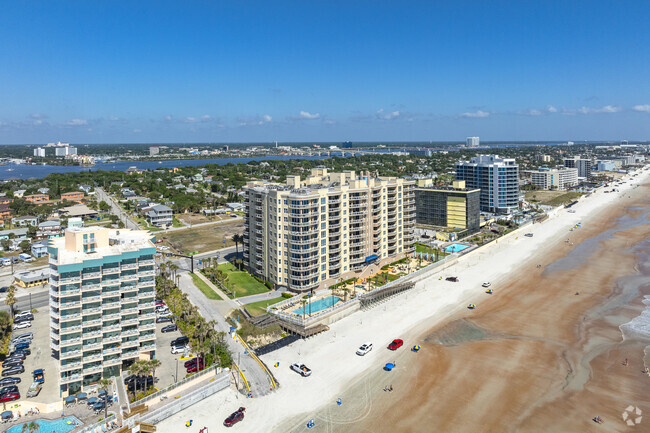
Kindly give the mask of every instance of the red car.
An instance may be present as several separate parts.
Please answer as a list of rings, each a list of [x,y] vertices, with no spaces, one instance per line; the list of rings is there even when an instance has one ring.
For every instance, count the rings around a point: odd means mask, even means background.
[[[11,401],[18,400],[22,397],[20,397],[20,393],[16,391],[17,392],[7,392],[1,395],[0,396],[0,403],[8,402]]]
[[[224,426],[229,427],[233,426],[236,423],[244,419],[244,413],[245,409],[244,407],[240,407],[237,411],[233,412],[229,417],[225,419],[224,424]]]
[[[191,373],[199,371],[204,369],[205,367],[204,363],[202,362],[201,361],[198,365],[195,363],[187,367],[187,373]]]
[[[197,360],[202,363],[202,361],[203,361],[201,357],[196,357],[189,360],[184,363],[184,367],[186,368],[195,365],[197,362]]]
[[[391,350],[395,350],[402,346],[403,344],[403,340],[399,339],[395,339],[388,345],[388,349]]]

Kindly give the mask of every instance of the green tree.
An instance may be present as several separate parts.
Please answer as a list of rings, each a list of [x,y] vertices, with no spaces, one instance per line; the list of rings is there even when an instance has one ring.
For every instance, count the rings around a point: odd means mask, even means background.
[[[9,307],[12,320],[13,320],[14,312],[14,306],[17,300],[15,295],[16,289],[14,285],[10,285],[7,290],[6,296],[5,299],[5,304]]]
[[[108,417],[107,410],[108,406],[107,401],[108,401],[109,389],[111,389],[112,385],[112,380],[105,378],[103,378],[99,380],[98,385],[100,390],[102,390],[106,391],[106,393],[104,397],[104,401],[105,417],[106,419]]]
[[[99,204],[99,209],[102,211],[106,212],[110,210],[111,208],[109,204],[102,200]]]
[[[31,249],[31,244],[29,240],[24,240],[20,242],[19,246],[23,253],[29,253]]]
[[[157,369],[161,367],[161,361],[157,359],[153,359],[149,361],[148,360],[149,367],[153,377],[153,382],[155,387],[156,377],[155,373]]]

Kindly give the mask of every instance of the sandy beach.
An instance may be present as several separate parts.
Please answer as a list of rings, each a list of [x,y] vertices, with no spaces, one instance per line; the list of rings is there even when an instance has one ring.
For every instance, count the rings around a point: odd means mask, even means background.
[[[280,363],[273,371],[281,386],[276,392],[262,398],[246,399],[232,390],[222,391],[157,425],[160,432],[177,432],[191,418],[197,430],[203,426],[218,429],[226,415],[241,405],[247,407],[246,420],[236,427],[239,431],[318,432],[412,431],[485,432],[526,431],[627,431],[620,415],[629,404],[650,411],[648,397],[644,397],[650,378],[642,373],[645,342],[623,339],[619,326],[640,315],[645,306],[642,302],[644,276],[636,274],[641,242],[650,237],[647,220],[650,192],[647,171],[621,185],[617,193],[596,192],[573,207],[575,214],[561,208],[544,223],[531,225],[496,242],[461,257],[458,263],[418,283],[415,289],[334,323],[329,331],[261,357],[268,366]],[[290,363],[301,361],[314,370],[311,377],[303,378],[289,370]],[[367,341],[373,342],[375,349],[363,358],[354,354],[357,347]],[[394,338],[403,338],[406,346],[393,353],[384,347]],[[386,362],[396,362],[397,368],[389,374],[381,369]],[[491,281],[494,294],[488,295],[481,286],[482,281]],[[449,275],[460,276],[460,283],[444,281]],[[416,343],[423,347],[417,355],[408,349]],[[601,425],[590,420],[597,414],[606,421]],[[314,419],[315,428],[307,430],[307,420]],[[394,385],[394,392],[382,391],[386,385]],[[471,311],[466,308],[471,301],[477,308]],[[582,228],[569,230],[581,221]],[[522,236],[530,231],[532,238]]]

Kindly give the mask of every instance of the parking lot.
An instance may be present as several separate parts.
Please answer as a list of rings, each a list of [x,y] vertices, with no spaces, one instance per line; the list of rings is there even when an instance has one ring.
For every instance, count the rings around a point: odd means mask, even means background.
[[[179,330],[172,332],[162,333],[160,329],[171,324],[169,321],[164,323],[156,324],[156,357],[161,363],[161,367],[156,370],[156,376],[158,380],[155,385],[157,389],[162,389],[172,384],[176,380],[181,380],[187,375],[186,370],[183,365],[186,359],[181,360],[182,354],[171,355],[171,349],[170,342],[182,335]],[[179,376],[176,377],[177,371]]]
[[[23,329],[15,330],[11,337],[32,331],[34,337],[30,346],[31,354],[27,356],[23,364],[25,369],[24,373],[10,376],[21,378],[21,383],[17,384],[21,397],[21,401],[29,402],[50,403],[55,402],[60,400],[58,385],[58,361],[52,357],[50,348],[49,321],[49,313],[47,307],[42,307],[38,312],[34,314],[34,320],[31,327]],[[43,369],[45,374],[45,379],[43,387],[38,396],[27,399],[27,392],[33,380],[33,371],[37,369]]]

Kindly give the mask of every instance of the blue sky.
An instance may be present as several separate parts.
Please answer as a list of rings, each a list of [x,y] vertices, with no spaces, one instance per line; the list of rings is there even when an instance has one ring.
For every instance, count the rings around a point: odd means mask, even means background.
[[[57,140],[79,143],[142,142],[185,142],[397,140],[464,140],[465,136],[478,135],[484,140],[650,140],[650,34],[647,30],[650,2],[644,1],[290,1],[71,1],[4,1],[0,22],[0,143],[40,143]]]

